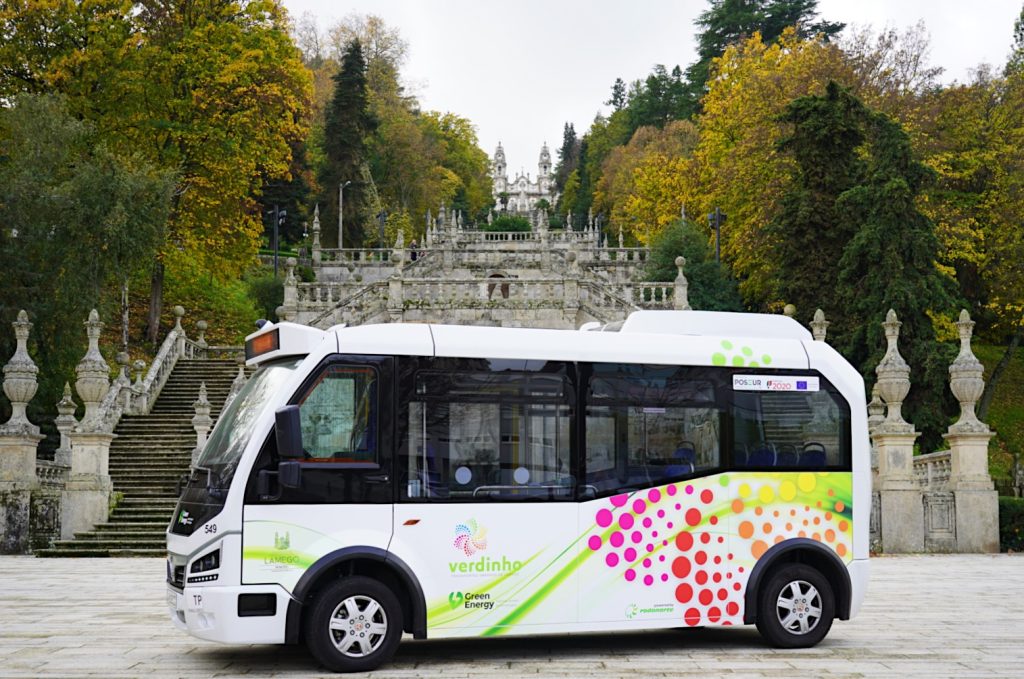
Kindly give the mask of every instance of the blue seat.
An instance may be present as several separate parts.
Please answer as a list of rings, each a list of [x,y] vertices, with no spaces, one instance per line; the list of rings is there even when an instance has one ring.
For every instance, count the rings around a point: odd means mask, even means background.
[[[811,442],[804,444],[803,449],[800,455],[799,464],[801,467],[822,468],[826,466],[827,462],[827,457],[826,450],[823,444],[816,442]]]
[[[776,452],[770,447],[763,446],[756,449],[748,456],[746,466],[751,467],[772,467],[776,466]]]

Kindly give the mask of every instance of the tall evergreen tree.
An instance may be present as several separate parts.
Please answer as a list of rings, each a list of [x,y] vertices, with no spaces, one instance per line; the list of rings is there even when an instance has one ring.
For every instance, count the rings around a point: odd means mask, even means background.
[[[333,76],[335,85],[332,99],[326,113],[323,148],[325,159],[318,178],[322,189],[320,204],[326,244],[337,243],[337,229],[339,188],[346,182],[352,182],[344,190],[344,246],[361,245],[366,234],[372,226],[372,197],[375,193],[367,166],[367,138],[373,133],[377,124],[368,107],[366,64],[359,40],[353,40],[346,46],[340,70]]]
[[[788,26],[798,25],[800,36],[812,36],[820,33],[830,37],[841,31],[846,24],[817,20],[817,0],[711,0],[711,7],[701,14],[696,22],[701,31],[696,35],[698,42],[698,60],[686,69],[687,89],[686,118],[696,113],[709,76],[711,61],[722,54],[727,46],[756,32],[760,32],[765,43],[774,42]]]
[[[558,151],[559,160],[555,170],[555,178],[556,188],[559,192],[563,191],[568,177],[577,166],[579,159],[579,144],[573,124],[568,122],[564,124],[562,145]]]
[[[626,87],[624,81],[620,78],[617,77],[613,84],[610,99],[604,104],[612,106],[615,111],[621,110],[626,105]]]
[[[836,204],[837,211],[853,235],[839,263],[839,295],[844,301],[841,329],[837,334],[837,347],[856,365],[860,365],[869,381],[874,377],[873,370],[884,353],[884,334],[881,324],[888,309],[895,309],[901,322],[900,351],[912,369],[912,387],[905,410],[909,420],[923,432],[922,447],[930,451],[938,445],[954,408],[946,382],[946,370],[953,355],[952,347],[937,342],[931,315],[952,312],[954,302],[935,265],[939,247],[933,223],[918,210],[916,200],[934,173],[914,158],[909,138],[899,125],[883,113],[873,113],[868,120],[869,160],[865,181],[842,194]]]
[[[1024,6],[1014,23],[1013,40],[1013,44],[1004,72],[1006,76],[1011,76],[1020,73],[1024,66]]]
[[[768,228],[776,260],[781,271],[780,286],[784,301],[795,304],[801,317],[809,319],[815,308],[823,308],[831,317],[842,311],[843,303],[836,297],[837,265],[846,246],[855,233],[856,225],[840,218],[835,204],[839,196],[860,182],[865,168],[857,149],[865,142],[863,129],[867,111],[859,100],[834,82],[828,82],[824,96],[811,95],[799,98],[790,103],[781,119],[794,127],[791,135],[779,142],[779,150],[793,157],[798,166],[793,187],[783,198],[780,215]]]

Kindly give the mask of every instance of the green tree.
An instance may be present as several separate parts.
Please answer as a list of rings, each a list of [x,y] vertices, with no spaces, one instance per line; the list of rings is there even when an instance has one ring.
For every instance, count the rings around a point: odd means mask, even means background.
[[[573,124],[566,122],[564,126],[562,143],[558,151],[558,162],[555,168],[555,181],[556,191],[563,192],[569,175],[575,170],[579,160],[579,142]]]
[[[340,69],[333,78],[335,84],[334,95],[326,115],[324,145],[325,160],[318,177],[321,187],[322,223],[333,224],[337,222],[338,191],[344,182],[351,182],[344,193],[344,237],[346,245],[360,245],[372,228],[373,208],[370,191],[366,140],[378,125],[368,109],[366,65],[359,40],[354,40],[347,45]],[[329,236],[326,241],[333,242]]]
[[[846,303],[836,296],[837,266],[845,248],[856,232],[857,225],[841,218],[836,203],[840,195],[861,182],[864,166],[858,152],[864,141],[864,126],[867,110],[858,99],[831,80],[822,96],[810,95],[798,98],[789,104],[781,119],[793,132],[777,144],[780,151],[791,156],[797,164],[793,185],[782,199],[780,212],[767,230],[774,253],[783,301],[795,304],[800,316],[809,321],[814,309],[820,307],[831,317],[841,313]]]
[[[934,174],[914,157],[908,136],[896,122],[881,112],[870,115],[866,129],[869,157],[865,180],[843,193],[836,202],[838,214],[851,226],[845,227],[854,233],[839,263],[839,295],[845,304],[843,314],[837,318],[836,346],[870,380],[884,350],[882,322],[888,309],[895,309],[901,322],[900,351],[911,367],[913,387],[906,402],[908,417],[922,432],[921,446],[928,451],[937,448],[953,408],[946,384],[948,367],[953,351],[936,340],[933,317],[953,312],[954,302],[943,278],[936,268],[939,246],[933,223],[918,209],[917,199]]]
[[[714,261],[713,255],[710,251],[705,233],[688,221],[677,220],[662,230],[651,243],[651,253],[647,265],[647,280],[669,282],[674,281],[678,272],[675,263],[676,257],[683,256],[686,261],[684,272],[689,284],[688,291],[689,302],[693,309],[715,311],[743,311],[744,309],[735,280],[730,276],[726,267]]]
[[[1013,44],[1011,50],[1004,72],[1008,76],[1020,73],[1024,66],[1024,6],[1014,23],[1013,38]]]
[[[146,269],[161,244],[170,209],[174,177],[137,156],[122,157],[112,152],[92,124],[70,114],[61,98],[50,95],[16,95],[7,108],[0,108],[0,309],[0,323],[9,323],[20,308],[27,309],[34,324],[35,361],[41,366],[39,395],[32,401],[35,412],[52,410],[65,380],[69,380],[85,346],[81,325],[91,307],[114,309],[110,302],[138,271]],[[0,353],[10,355],[9,333],[2,333]]]
[[[621,78],[616,78],[616,79],[612,87],[610,99],[604,103],[610,105],[615,111],[620,110],[626,105],[626,86],[624,82]]]

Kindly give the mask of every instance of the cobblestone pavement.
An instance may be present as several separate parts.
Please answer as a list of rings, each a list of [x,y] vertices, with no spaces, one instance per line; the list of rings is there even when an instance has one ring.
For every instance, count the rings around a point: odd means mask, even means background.
[[[393,662],[376,673],[374,677],[564,677],[715,676],[744,677],[890,676],[913,677],[1024,676],[1024,556],[891,556],[872,560],[872,580],[864,607],[856,620],[836,623],[827,639],[815,649],[786,651],[767,648],[753,628],[685,630],[487,640],[404,642]],[[300,647],[262,646],[224,646],[195,639],[174,630],[165,611],[164,561],[157,559],[37,559],[30,557],[0,557],[0,677],[86,677],[326,676]]]

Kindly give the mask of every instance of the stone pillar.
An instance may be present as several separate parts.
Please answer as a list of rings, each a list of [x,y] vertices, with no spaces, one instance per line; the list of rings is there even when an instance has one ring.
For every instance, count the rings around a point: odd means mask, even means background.
[[[827,335],[827,329],[830,324],[826,319],[823,311],[819,308],[815,312],[813,319],[810,324],[812,330],[812,334],[815,341],[825,342]]]
[[[913,475],[913,448],[919,433],[903,419],[901,409],[910,388],[909,367],[898,351],[899,323],[894,310],[890,309],[883,324],[888,345],[886,353],[876,369],[880,394],[887,406],[887,418],[875,429],[873,441],[878,450],[878,458],[882,548],[887,553],[920,552],[924,550],[924,522],[922,493]]]
[[[31,543],[31,514],[32,492],[39,487],[36,475],[36,452],[38,443],[42,440],[38,427],[27,419],[26,407],[37,391],[38,386],[36,377],[38,370],[27,351],[27,340],[32,326],[25,311],[21,310],[12,324],[16,339],[16,350],[3,369],[3,391],[11,403],[12,417],[0,427],[0,554],[28,553]]]
[[[181,320],[185,313],[184,307],[177,305],[172,310],[175,320],[175,324],[172,330],[175,334],[176,338],[176,353],[179,357],[184,355],[186,335],[181,324]]]
[[[872,389],[872,399],[867,405],[868,416],[867,421],[869,436],[873,437],[876,429],[885,419],[885,405],[881,399],[879,386],[877,380]],[[878,458],[877,447],[872,443],[871,450],[871,466],[873,478],[873,486],[878,470]]]
[[[235,357],[236,362],[238,366],[238,372],[233,381],[223,407],[225,410],[231,402],[238,394],[246,384],[247,380],[245,373],[245,356],[243,352],[239,352]]]
[[[673,308],[677,310],[692,310],[688,300],[688,282],[684,274],[684,268],[686,261],[682,255],[675,258],[675,264],[677,268],[677,276],[674,281],[673,296]]]
[[[949,368],[951,390],[960,403],[960,416],[957,422],[950,426],[944,437],[950,445],[951,457],[950,487],[955,497],[956,529],[956,549],[960,552],[999,552],[998,517],[998,497],[988,470],[988,443],[995,433],[976,417],[975,406],[984,389],[983,366],[974,355],[971,346],[974,323],[966,310],[962,310],[957,324],[961,345],[959,354]]]
[[[135,372],[135,381],[131,388],[133,404],[131,414],[142,414],[145,412],[144,385],[144,377],[146,365],[145,360],[137,359],[132,365]]]
[[[319,281],[319,271],[322,261],[321,243],[320,239],[321,229],[319,215],[319,203],[315,206],[312,230],[312,266]]]
[[[71,434],[71,469],[61,500],[61,538],[70,539],[78,532],[92,529],[96,524],[106,522],[111,488],[109,473],[109,446],[115,435],[106,431],[98,410],[100,404],[110,387],[108,366],[98,349],[98,339],[103,326],[96,310],[92,310],[86,323],[89,346],[86,354],[76,368],[76,389],[87,410],[82,420]],[[179,306],[174,310],[179,322],[175,326],[180,328]]]
[[[191,421],[196,434],[196,445],[192,453],[191,464],[195,466],[206,442],[209,431],[213,422],[210,416],[211,409],[211,405],[208,399],[205,381],[201,382],[197,400],[192,404],[195,412],[195,414]]]
[[[570,328],[575,328],[579,310],[579,287],[580,269],[574,244],[570,244],[570,249],[565,255],[568,266],[568,271],[564,278],[564,317]]]
[[[55,463],[68,467],[71,467],[71,451],[70,434],[78,423],[74,415],[77,406],[72,397],[70,385],[65,383],[63,395],[60,401],[56,404],[58,415],[55,419],[55,424],[60,436],[60,446],[55,452]]]
[[[392,254],[392,261],[395,266],[395,273],[388,278],[388,297],[387,306],[390,322],[401,322],[404,316],[404,297],[402,269],[403,252],[396,247]]]
[[[295,269],[297,265],[297,260],[290,256],[286,261],[286,276],[284,282],[284,289],[283,302],[282,306],[284,310],[283,315],[279,310],[278,315],[280,320],[292,321],[296,318],[298,303],[298,298],[297,279],[295,275]]]

